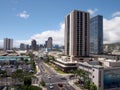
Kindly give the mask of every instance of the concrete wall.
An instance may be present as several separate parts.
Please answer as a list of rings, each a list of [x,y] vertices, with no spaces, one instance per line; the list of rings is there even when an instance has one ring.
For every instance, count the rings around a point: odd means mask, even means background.
[[[93,83],[97,86],[98,90],[103,90],[104,86],[103,86],[104,72],[104,68],[102,67],[92,65],[85,63],[82,64],[81,62],[79,65],[79,69],[85,70],[86,71],[90,73],[89,77],[90,77]],[[80,66],[80,64],[81,64],[81,65]]]

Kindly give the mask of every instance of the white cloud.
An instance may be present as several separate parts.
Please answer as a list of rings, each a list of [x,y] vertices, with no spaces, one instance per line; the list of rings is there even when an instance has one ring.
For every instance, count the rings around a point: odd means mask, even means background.
[[[13,43],[14,47],[19,47],[20,45],[20,43],[28,44],[32,43],[31,42],[30,38],[29,40],[14,40],[14,45]]]
[[[112,17],[116,17],[116,16],[120,17],[120,12],[119,11],[114,13],[113,12]]]
[[[58,30],[48,30],[38,34],[36,34],[32,36],[31,35],[31,39],[33,39],[38,40],[36,41],[43,44],[48,38],[48,37],[52,37],[53,39],[53,43],[56,44],[63,45],[64,43],[64,25],[62,22],[60,25],[60,29]]]
[[[115,16],[110,19],[105,19],[105,17],[103,21],[104,23],[104,43],[109,43],[120,42],[120,16],[116,15],[118,16],[115,15],[115,13],[111,16]]]
[[[16,15],[19,17],[25,19],[29,18],[30,15],[26,12],[28,11],[23,11],[20,13]]]
[[[95,9],[91,10],[93,9],[89,9],[87,10],[90,14],[91,15],[95,15],[98,10],[96,7]]]

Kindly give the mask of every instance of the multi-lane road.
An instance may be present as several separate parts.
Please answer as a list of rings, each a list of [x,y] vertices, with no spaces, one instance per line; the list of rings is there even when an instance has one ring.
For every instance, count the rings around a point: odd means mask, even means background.
[[[59,75],[50,68],[41,60],[36,60],[36,64],[38,64],[38,67],[40,71],[39,72],[37,75],[40,79],[41,80],[45,81],[47,90],[71,90],[75,90],[70,84],[69,86],[68,79],[67,78],[61,75]],[[58,84],[62,84],[63,86],[62,87],[58,86]],[[53,88],[51,89],[50,86],[53,86]]]

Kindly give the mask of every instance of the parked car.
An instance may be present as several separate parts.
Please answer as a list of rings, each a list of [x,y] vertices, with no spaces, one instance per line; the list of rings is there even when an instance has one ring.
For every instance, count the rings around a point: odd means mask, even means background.
[[[52,78],[48,75],[47,77],[50,79]]]
[[[59,87],[63,87],[63,84],[59,83],[58,84]]]
[[[49,84],[49,88],[51,89],[54,88],[53,84]]]

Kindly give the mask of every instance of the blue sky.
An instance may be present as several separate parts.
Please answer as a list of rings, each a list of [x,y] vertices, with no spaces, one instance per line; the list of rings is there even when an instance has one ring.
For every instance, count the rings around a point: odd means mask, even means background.
[[[118,27],[119,22],[116,20],[116,16],[118,19],[120,15],[120,9],[119,4],[120,6],[120,1],[118,0],[115,1],[111,0],[67,0],[0,0],[0,12],[1,10],[0,19],[0,46],[2,46],[2,42],[3,38],[7,37],[9,38],[13,38],[15,42],[15,46],[19,46],[17,45],[22,42],[26,43],[30,43],[30,40],[33,39],[37,39],[38,43],[43,43],[45,39],[47,39],[48,36],[52,36],[52,34],[54,38],[53,39],[55,44],[63,44],[63,39],[64,35],[63,31],[64,27],[64,20],[65,16],[73,10],[76,9],[84,11],[89,11],[91,14],[91,16],[96,16],[94,15],[100,14],[104,16],[105,25],[103,26],[108,26],[106,27],[104,27],[106,31],[105,33],[110,30],[112,31],[113,29],[113,27],[109,28],[109,30],[108,29],[107,27],[110,27],[107,23],[113,24],[112,23],[113,18],[117,23]],[[107,37],[104,37],[107,43],[110,42],[110,43],[115,40],[113,40],[109,39],[110,35],[107,35]],[[53,33],[56,34],[61,34],[59,35],[53,35]],[[60,42],[57,41],[61,40],[60,41]]]

